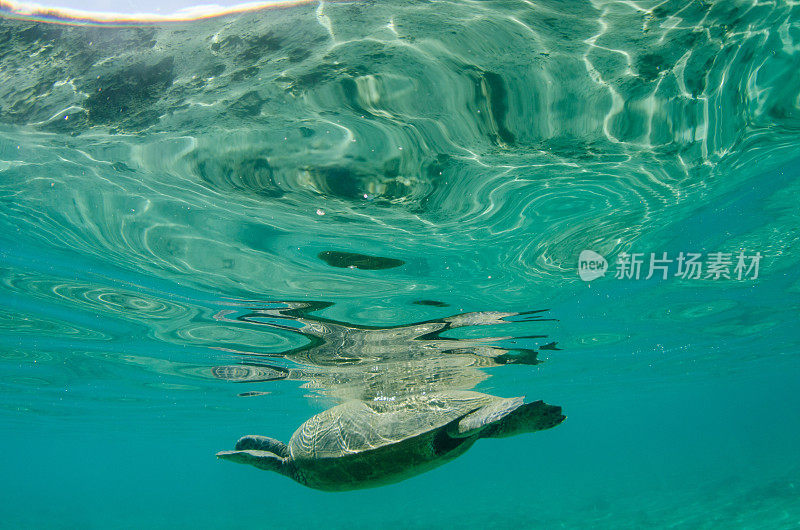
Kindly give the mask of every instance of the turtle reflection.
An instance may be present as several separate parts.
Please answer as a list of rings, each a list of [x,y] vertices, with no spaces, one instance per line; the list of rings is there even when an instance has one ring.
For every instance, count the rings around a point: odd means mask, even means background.
[[[281,473],[310,488],[333,491],[374,487],[401,481],[441,465],[461,455],[480,438],[498,438],[551,428],[565,420],[560,408],[538,401],[525,404],[522,397],[506,399],[470,391],[447,391],[437,393],[412,395],[393,400],[349,401],[325,411],[309,419],[296,430],[288,444],[264,436],[252,435],[241,437],[233,450],[216,453],[219,458]]]
[[[242,364],[213,367],[212,372],[215,377],[234,382],[262,382],[280,380],[305,381],[305,386],[340,400],[377,398],[456,389],[469,390],[489,376],[483,369],[504,364],[538,364],[537,351],[531,348],[504,348],[497,344],[520,339],[542,339],[544,335],[517,337],[510,336],[470,339],[443,337],[442,332],[455,328],[515,323],[508,317],[521,317],[522,321],[542,320],[541,312],[517,313],[486,312],[460,314],[441,319],[400,326],[381,328],[348,324],[308,315],[312,311],[331,304],[307,302],[286,302],[284,307],[259,310],[240,316],[236,320],[289,331],[306,336],[309,344],[272,356],[285,358],[293,362],[291,367],[285,368],[275,363],[258,362],[252,355]],[[555,342],[538,347],[542,349],[555,348]]]
[[[449,389],[470,389],[487,378],[488,374],[479,368],[494,365],[491,359],[468,355],[446,356],[438,355],[428,359],[404,362],[384,362],[367,367],[359,366],[321,367],[306,366],[286,369],[277,365],[250,363],[212,367],[212,374],[217,378],[239,383],[257,383],[282,380],[303,382],[302,386],[339,400],[360,399],[368,400]]]
[[[282,307],[258,309],[232,319],[225,313],[217,314],[217,320],[244,322],[284,330],[303,335],[309,340],[308,344],[274,355],[318,366],[361,365],[384,361],[406,361],[418,358],[430,358],[432,354],[469,354],[494,359],[494,364],[520,363],[525,364],[538,364],[536,350],[525,348],[505,348],[491,344],[503,341],[525,339],[544,339],[547,335],[499,336],[476,339],[455,338],[443,336],[444,332],[459,328],[548,320],[541,315],[547,310],[520,312],[471,312],[402,326],[378,327],[344,323],[309,314],[332,306],[330,302],[279,302]]]

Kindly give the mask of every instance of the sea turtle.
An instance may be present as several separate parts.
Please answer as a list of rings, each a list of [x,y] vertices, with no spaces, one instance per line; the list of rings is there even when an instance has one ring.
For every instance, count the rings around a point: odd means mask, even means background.
[[[281,473],[308,487],[330,491],[366,488],[397,482],[432,469],[464,453],[477,439],[487,437],[496,438],[551,428],[565,420],[560,407],[548,405],[541,401],[525,404],[523,397],[503,398],[470,391],[446,391],[411,396],[402,398],[367,401],[353,400],[331,408],[309,419],[295,431],[288,444],[264,436],[250,435],[239,438],[234,450],[216,453],[219,458]]]

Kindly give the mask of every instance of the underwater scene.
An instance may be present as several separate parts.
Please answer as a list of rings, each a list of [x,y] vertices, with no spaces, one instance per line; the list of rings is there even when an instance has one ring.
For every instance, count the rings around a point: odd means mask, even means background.
[[[162,17],[97,15],[0,2],[0,497],[0,528],[428,529],[627,528],[800,528],[800,4],[786,0],[364,0],[295,2]]]

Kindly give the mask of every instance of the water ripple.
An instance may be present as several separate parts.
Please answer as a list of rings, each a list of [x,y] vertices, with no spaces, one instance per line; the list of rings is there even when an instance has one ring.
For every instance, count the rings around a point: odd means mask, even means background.
[[[526,310],[541,300],[571,300],[583,286],[574,271],[579,251],[590,247],[610,258],[627,249],[654,250],[694,221],[709,222],[697,205],[724,201],[733,191],[754,187],[752,167],[775,168],[795,157],[800,131],[800,38],[797,9],[790,4],[595,0],[567,6],[546,1],[502,2],[326,2],[180,22],[56,24],[16,15],[0,17],[0,234],[3,255],[18,265],[2,273],[4,342],[21,348],[39,332],[64,341],[105,342],[112,336],[127,349],[141,336],[166,348],[211,348],[221,359],[270,357],[303,347],[297,333],[243,317],[264,309],[262,300],[332,300],[328,318],[383,329],[399,323],[436,321],[447,306],[455,313]],[[762,226],[724,233],[710,241],[731,248],[760,248],[778,273],[797,265],[797,257],[786,249],[797,245],[795,183],[760,198],[771,214]],[[318,366],[339,370],[333,379],[355,385],[341,395],[377,395],[391,388],[345,365],[385,361],[390,349],[356,359],[297,353],[296,380],[330,391]],[[439,372],[465,388],[480,381],[491,350],[471,345],[473,358],[455,368],[443,361]],[[754,336],[778,325],[769,312],[751,328],[737,321],[746,310],[708,330]],[[612,343],[627,333],[577,331],[580,341]],[[412,356],[397,361],[418,382],[430,378]],[[56,265],[46,270],[24,264],[37,251]],[[114,273],[99,280],[83,274],[86,262]],[[113,279],[117,276],[157,279],[167,288]],[[25,296],[43,306],[15,306]]]

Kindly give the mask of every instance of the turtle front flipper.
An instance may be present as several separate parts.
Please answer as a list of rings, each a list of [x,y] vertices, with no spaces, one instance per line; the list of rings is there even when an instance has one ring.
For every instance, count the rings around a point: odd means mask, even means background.
[[[482,432],[482,437],[500,438],[552,428],[561,423],[567,417],[562,412],[561,407],[547,404],[540,400],[535,402],[524,404],[512,410],[499,421],[495,422]]]
[[[244,450],[253,450],[270,452],[282,457],[289,457],[290,453],[287,445],[280,441],[269,437],[258,435],[247,435],[240,438],[235,445],[235,450],[239,451]]]
[[[247,464],[263,470],[268,470],[286,474],[285,467],[286,469],[287,459],[268,451],[254,450],[236,450],[232,451],[221,451],[216,454],[217,458],[243,464]]]
[[[548,405],[541,401],[525,404],[523,397],[499,400],[484,406],[465,416],[452,428],[448,434],[453,437],[470,437],[478,434],[482,437],[491,437],[495,438],[504,437],[551,428],[562,422],[566,418],[561,413],[561,407]]]
[[[449,430],[448,434],[455,438],[469,437],[479,434],[489,426],[503,419],[523,405],[523,397],[499,399],[481,407],[466,415],[458,422],[453,425]]]

